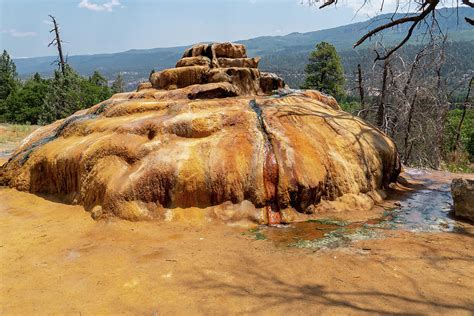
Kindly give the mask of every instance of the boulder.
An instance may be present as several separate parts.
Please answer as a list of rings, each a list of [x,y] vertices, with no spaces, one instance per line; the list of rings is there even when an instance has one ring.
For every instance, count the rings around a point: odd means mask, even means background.
[[[225,82],[221,82],[217,83],[211,83],[199,85],[190,86],[188,87],[189,91],[187,95],[188,99],[192,100],[197,99],[205,99],[222,98],[233,97],[237,96],[241,94],[239,89],[235,85]]]
[[[212,50],[212,46],[208,44],[198,44],[194,45],[185,51],[182,58],[191,57],[206,56],[211,59],[213,58]]]
[[[151,89],[152,87],[152,86],[151,82],[143,82],[138,84],[137,91],[145,90],[146,89]]]
[[[197,56],[195,57],[186,57],[179,60],[176,65],[176,68],[182,67],[197,66],[205,66],[210,67],[211,63],[211,61],[208,57],[202,56]]]
[[[207,74],[207,81],[211,83],[216,82],[228,82],[234,85],[239,89],[240,93],[239,95],[255,95],[260,91],[259,80],[260,73],[257,69],[251,68],[239,68],[235,67],[233,68],[215,68],[210,70]]]
[[[451,189],[454,205],[454,212],[456,216],[464,218],[474,222],[474,179],[466,179],[458,178],[453,180],[451,185]]]
[[[152,73],[150,80],[153,88],[158,89],[163,89],[168,90],[186,87],[186,86],[205,83],[205,78],[207,71],[208,73],[209,68],[205,66],[187,66],[189,67],[184,67],[168,69],[158,72]]]
[[[229,58],[246,58],[247,56],[246,52],[246,48],[244,45],[227,42],[223,43],[216,43],[212,44],[212,49],[214,53],[214,56],[218,58],[220,57]]]
[[[242,68],[258,68],[258,63],[259,65],[260,58],[217,58],[218,67],[223,68],[239,67]]]
[[[285,84],[283,80],[275,74],[273,73],[261,72],[260,75],[260,86],[264,94],[270,94],[275,90],[281,89],[285,87]]]

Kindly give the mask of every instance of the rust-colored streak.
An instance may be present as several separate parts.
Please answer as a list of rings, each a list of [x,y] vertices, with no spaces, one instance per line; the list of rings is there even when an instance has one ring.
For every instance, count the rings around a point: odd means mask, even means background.
[[[269,225],[273,225],[280,224],[282,220],[280,211],[278,203],[278,195],[277,197],[278,189],[278,184],[279,172],[278,165],[271,143],[266,139],[267,142],[265,148],[265,157],[263,175],[264,181],[264,185],[266,196],[267,203],[266,210],[268,222]]]
[[[250,107],[254,110],[257,115],[259,126],[259,130],[261,131],[264,138],[264,153],[263,176],[264,187],[265,191],[266,202],[265,211],[266,209],[267,220],[269,225],[276,225],[281,223],[282,221],[281,215],[278,203],[278,193],[279,171],[278,163],[275,155],[273,146],[270,140],[268,132],[266,128],[261,109],[254,99],[250,103]]]

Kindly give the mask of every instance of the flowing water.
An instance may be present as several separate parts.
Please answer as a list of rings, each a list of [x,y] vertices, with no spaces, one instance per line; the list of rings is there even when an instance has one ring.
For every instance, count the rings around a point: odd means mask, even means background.
[[[386,209],[382,217],[361,222],[347,222],[328,218],[271,227],[263,226],[250,232],[258,239],[266,239],[278,245],[302,248],[331,248],[348,245],[353,241],[374,238],[382,238],[387,230],[402,230],[414,232],[450,232],[458,229],[457,221],[451,217],[452,199],[449,183],[435,183],[431,180],[424,178],[423,187],[406,194],[398,203],[396,208]],[[429,174],[419,170],[411,169],[406,173],[413,177],[423,177]]]

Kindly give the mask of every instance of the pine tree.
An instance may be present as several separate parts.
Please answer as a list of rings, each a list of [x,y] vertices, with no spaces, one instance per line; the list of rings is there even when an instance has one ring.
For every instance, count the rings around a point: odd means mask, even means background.
[[[16,71],[16,67],[13,61],[10,57],[6,50],[4,50],[0,58],[0,122],[7,120],[7,114],[8,110],[7,106],[6,101],[9,95],[16,91],[21,84],[18,78]]]
[[[111,88],[113,93],[120,93],[124,92],[124,82],[123,77],[121,73],[119,73],[113,83]]]
[[[82,108],[86,108],[99,103],[111,97],[112,96],[112,92],[107,83],[107,79],[101,74],[96,70],[91,77],[87,80],[83,80],[81,83]]]
[[[340,99],[344,94],[343,86],[344,84],[344,71],[339,57],[334,46],[326,42],[321,42],[316,45],[316,49],[310,54],[308,63],[305,70],[306,74],[305,82],[302,87],[304,89],[315,89],[327,94],[334,96],[336,99]]]
[[[89,82],[99,87],[102,87],[107,86],[107,79],[103,76],[98,71],[94,71],[93,75],[90,77],[89,78]]]
[[[48,91],[49,86],[47,80],[43,79],[37,72],[32,79],[27,80],[21,88],[15,89],[9,96],[5,102],[6,108],[5,119],[10,122],[26,124],[38,124],[40,115],[42,111],[44,99]]]
[[[55,71],[53,80],[51,80],[49,89],[44,101],[43,108],[40,119],[40,123],[43,124],[52,122],[58,119],[64,118],[78,110],[83,108],[82,104],[83,104],[81,92],[81,81],[85,81],[67,64],[65,65],[64,76],[61,71]]]
[[[6,100],[9,95],[19,84],[18,77],[16,70],[16,66],[6,50],[4,50],[0,58],[0,101]]]

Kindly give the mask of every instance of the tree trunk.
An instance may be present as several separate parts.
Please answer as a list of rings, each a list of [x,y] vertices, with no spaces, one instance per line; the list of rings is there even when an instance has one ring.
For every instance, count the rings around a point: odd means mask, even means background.
[[[412,121],[415,107],[416,100],[417,98],[418,90],[415,90],[415,93],[409,108],[408,119],[405,135],[404,140],[404,158],[403,163],[406,164],[408,163],[411,150],[409,150],[409,140],[411,132]]]
[[[384,130],[384,126],[385,106],[385,99],[387,82],[387,78],[389,62],[387,58],[386,60],[384,60],[383,74],[382,83],[382,87],[381,91],[380,98],[377,115],[377,125],[383,130]]]
[[[460,121],[456,130],[456,134],[455,141],[453,147],[453,151],[456,151],[459,144],[462,126],[466,115],[468,104],[469,106],[469,100],[470,92],[474,77],[471,77],[470,81],[469,82],[468,89],[465,100],[463,104],[463,110],[462,115]]]
[[[55,39],[47,46],[51,46],[53,43],[56,47],[57,46],[59,58],[59,63],[62,74],[65,75],[65,63],[61,42],[58,25],[55,19],[52,15],[48,15],[52,20],[54,27],[50,32],[55,32]]]
[[[361,117],[365,119],[367,115],[367,110],[365,106],[364,91],[362,77],[362,73],[361,66],[362,65],[358,64],[358,87],[360,99],[361,107]]]

